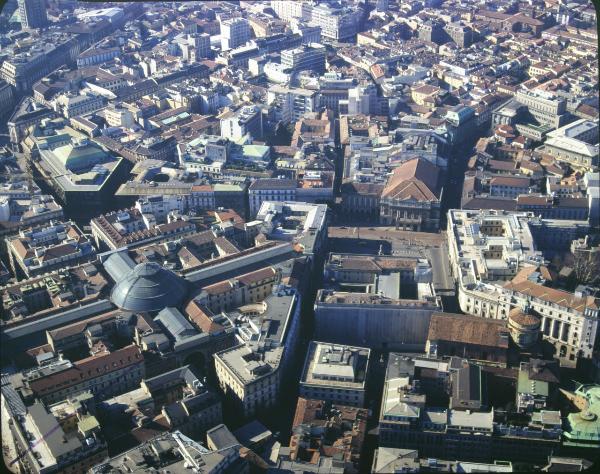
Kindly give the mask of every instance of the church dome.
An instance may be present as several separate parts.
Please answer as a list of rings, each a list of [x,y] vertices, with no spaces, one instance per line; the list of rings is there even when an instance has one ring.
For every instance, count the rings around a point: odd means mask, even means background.
[[[137,312],[146,312],[159,311],[168,306],[176,307],[182,304],[187,292],[187,282],[180,277],[156,263],[145,262],[137,265],[128,273],[116,283],[111,293],[111,301],[121,309]]]

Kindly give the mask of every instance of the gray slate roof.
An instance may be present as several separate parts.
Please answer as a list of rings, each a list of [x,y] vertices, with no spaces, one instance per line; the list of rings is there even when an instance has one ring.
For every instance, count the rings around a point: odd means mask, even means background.
[[[186,281],[180,277],[156,263],[145,262],[137,265],[118,281],[111,293],[111,301],[119,308],[137,312],[148,312],[159,311],[169,306],[174,307],[182,304],[188,290]]]

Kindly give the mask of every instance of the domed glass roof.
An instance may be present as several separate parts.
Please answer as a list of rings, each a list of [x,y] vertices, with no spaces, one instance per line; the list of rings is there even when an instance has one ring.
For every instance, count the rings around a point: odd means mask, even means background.
[[[159,311],[168,306],[175,307],[181,304],[187,293],[187,284],[183,279],[156,263],[145,262],[137,265],[127,274],[117,282],[111,293],[111,301],[120,308],[130,311],[142,312]]]

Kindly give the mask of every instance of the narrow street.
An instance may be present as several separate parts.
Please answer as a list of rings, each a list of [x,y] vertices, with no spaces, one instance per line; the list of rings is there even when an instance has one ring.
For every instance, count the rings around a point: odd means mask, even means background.
[[[445,184],[442,197],[441,210],[440,228],[445,230],[447,211],[450,209],[459,209],[461,206],[461,200],[464,178],[467,167],[468,160],[473,152],[473,148],[475,144],[475,140],[471,140],[460,145],[455,146],[449,154],[447,180]]]

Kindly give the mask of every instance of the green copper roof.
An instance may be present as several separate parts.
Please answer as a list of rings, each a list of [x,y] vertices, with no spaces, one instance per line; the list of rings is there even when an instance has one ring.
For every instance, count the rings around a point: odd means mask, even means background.
[[[262,145],[243,145],[243,154],[248,157],[261,159],[269,153],[269,147]]]
[[[54,153],[58,158],[65,168],[71,171],[78,171],[83,169],[90,168],[94,165],[103,162],[106,157],[106,153],[100,148],[93,145],[74,146],[71,144],[55,148]]]
[[[162,124],[169,125],[178,121],[181,120],[188,118],[191,115],[187,112],[183,112],[173,116],[172,116],[163,120],[162,119]]]
[[[564,433],[566,438],[570,441],[600,443],[600,385],[582,385],[576,390],[575,394],[583,398],[587,401],[587,407],[578,413],[572,413],[567,417],[568,428]]]
[[[241,192],[242,188],[238,185],[232,184],[226,184],[218,183],[214,185],[214,191],[229,192]]]

